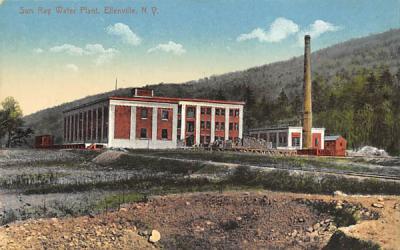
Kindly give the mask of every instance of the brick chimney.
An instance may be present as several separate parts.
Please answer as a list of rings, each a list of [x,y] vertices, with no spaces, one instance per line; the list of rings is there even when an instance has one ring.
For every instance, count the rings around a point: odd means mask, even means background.
[[[312,125],[312,93],[311,70],[311,59],[310,36],[306,34],[305,39],[304,63],[304,102],[303,125],[303,148],[308,149],[312,148],[312,131],[311,133]]]

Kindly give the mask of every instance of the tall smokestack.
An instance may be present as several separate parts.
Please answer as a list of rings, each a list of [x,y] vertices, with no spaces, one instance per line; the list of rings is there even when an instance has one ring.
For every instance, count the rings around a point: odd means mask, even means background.
[[[304,65],[304,103],[303,126],[303,148],[308,149],[312,148],[312,135],[311,131],[312,125],[312,93],[311,70],[311,59],[310,36],[306,34],[305,39]]]

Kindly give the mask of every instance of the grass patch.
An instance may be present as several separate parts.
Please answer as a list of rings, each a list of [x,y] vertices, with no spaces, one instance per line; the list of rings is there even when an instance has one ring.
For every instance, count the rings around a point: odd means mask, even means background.
[[[107,167],[121,168],[126,169],[145,170],[149,170],[153,172],[168,172],[174,174],[189,174],[197,171],[207,165],[199,162],[186,162],[178,160],[157,158],[153,157],[147,157],[143,155],[124,154],[111,164],[107,164]]]
[[[118,194],[107,196],[101,201],[96,204],[95,209],[98,210],[104,210],[110,208],[114,208],[118,207],[122,204],[127,203],[138,202],[142,202],[147,201],[147,196],[143,194],[135,192],[130,192],[132,193],[126,193]]]
[[[260,155],[247,153],[212,151],[195,151],[173,150],[130,150],[134,153],[140,153],[148,155],[170,157],[168,158],[187,159],[220,162],[248,165],[253,165],[269,167],[273,166],[284,169],[293,169],[314,168],[319,169],[323,168],[327,169],[361,171],[366,172],[373,172],[375,170],[359,166],[350,165],[352,161],[349,159],[339,159],[327,157],[308,157],[274,156]]]
[[[163,194],[185,192],[212,191],[218,191],[233,187],[240,188],[261,188],[270,190],[296,192],[298,193],[331,194],[337,190],[352,194],[375,194],[400,195],[400,183],[392,181],[383,181],[376,179],[371,179],[347,178],[335,175],[318,175],[307,173],[291,173],[287,171],[280,170],[268,171],[268,172],[252,169],[246,166],[241,166],[224,178],[217,180],[211,180],[207,178],[190,178],[189,176],[181,174],[135,176],[128,179],[86,183],[78,183],[58,185],[43,185],[25,190],[23,194],[69,193],[67,192],[80,192],[98,189],[101,190],[119,190],[122,188],[152,194]]]

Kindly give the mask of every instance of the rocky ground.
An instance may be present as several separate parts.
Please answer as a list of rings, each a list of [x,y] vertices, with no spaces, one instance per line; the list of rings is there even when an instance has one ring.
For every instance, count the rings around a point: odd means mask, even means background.
[[[30,220],[0,227],[0,249],[150,249],[154,248],[179,249],[321,249],[326,245],[340,223],[346,223],[346,219],[337,220],[342,211],[356,211],[359,220],[356,225],[348,227],[339,227],[339,229],[352,237],[373,241],[387,249],[396,249],[400,244],[400,198],[393,196],[378,197],[354,196],[336,196],[310,195],[261,191],[248,192],[198,193],[153,197],[146,203],[127,204],[116,212],[75,218]],[[158,231],[162,237],[158,242]]]

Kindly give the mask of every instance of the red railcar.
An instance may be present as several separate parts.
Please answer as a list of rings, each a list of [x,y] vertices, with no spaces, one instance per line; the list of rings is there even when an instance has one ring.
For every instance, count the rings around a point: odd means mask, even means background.
[[[51,135],[40,135],[35,137],[35,148],[53,148],[54,144],[54,137]]]
[[[330,151],[335,156],[346,156],[347,141],[341,136],[326,136],[325,139],[325,149]]]

